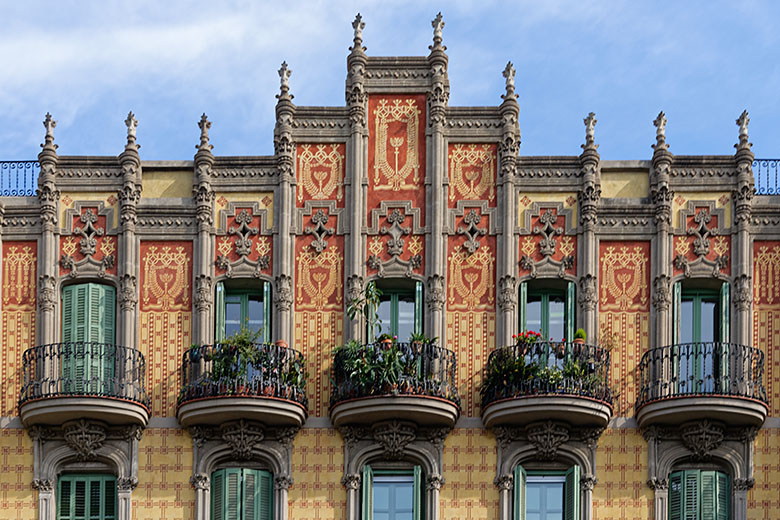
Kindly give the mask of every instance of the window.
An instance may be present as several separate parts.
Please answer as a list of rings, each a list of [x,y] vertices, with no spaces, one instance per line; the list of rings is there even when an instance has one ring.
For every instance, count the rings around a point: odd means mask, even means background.
[[[216,325],[215,338],[219,342],[241,330],[242,325],[252,331],[262,330],[262,342],[270,342],[270,303],[271,299],[269,283],[263,282],[261,287],[254,289],[225,287],[223,283],[218,283],[216,289]]]
[[[571,341],[574,335],[575,315],[574,311],[575,299],[575,285],[572,281],[561,285],[549,281],[549,285],[545,285],[546,280],[538,282],[523,282],[520,286],[520,331],[530,330],[540,332],[544,340],[551,338],[555,340],[567,339]]]
[[[57,520],[116,520],[117,502],[116,477],[109,475],[74,475],[62,475],[58,480],[57,509]]]
[[[514,496],[513,519],[518,520],[576,520],[580,518],[580,468],[577,464],[564,471],[559,472],[549,471],[527,471],[521,466],[516,466],[514,476]]]
[[[273,513],[272,505],[273,497],[273,482],[272,475],[269,471],[237,468],[227,468],[213,472],[211,479],[211,520],[271,520]]]
[[[407,470],[376,470],[366,464],[363,469],[362,482],[362,520],[422,520],[422,473],[419,465]]]
[[[63,352],[62,367],[63,389],[66,393],[81,394],[101,394],[114,395],[114,390],[115,328],[115,289],[111,286],[89,283],[63,287],[62,300],[62,332]]]
[[[422,306],[423,286],[420,281],[407,286],[400,281],[391,284],[379,282],[376,284],[382,293],[378,310],[378,314],[381,321],[381,329],[378,334],[386,333],[398,337],[398,341],[403,342],[408,341],[412,333],[422,333]]]
[[[669,520],[726,520],[730,519],[729,480],[728,474],[717,471],[688,470],[674,472],[670,475],[669,484]]]

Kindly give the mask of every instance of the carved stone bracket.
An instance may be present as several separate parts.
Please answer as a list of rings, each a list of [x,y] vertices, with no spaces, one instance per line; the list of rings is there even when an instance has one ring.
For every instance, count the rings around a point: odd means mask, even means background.
[[[706,460],[710,458],[711,452],[718,448],[724,439],[724,425],[707,420],[689,422],[681,426],[680,433],[683,444],[692,452],[695,460]]]
[[[569,428],[563,424],[550,421],[545,422],[532,424],[526,428],[526,434],[530,442],[533,443],[537,450],[537,457],[541,460],[555,460],[559,446],[569,440]]]
[[[63,424],[64,439],[68,446],[76,452],[77,459],[81,461],[90,461],[95,459],[97,455],[97,451],[102,447],[106,437],[106,425],[95,421],[88,421],[83,419]]]
[[[335,233],[335,229],[331,227],[326,227],[329,218],[322,209],[318,209],[317,212],[312,215],[311,220],[314,226],[306,226],[303,233],[313,235],[315,239],[310,245],[318,254],[325,250],[327,246],[326,237]]]
[[[408,423],[401,421],[393,420],[379,423],[375,425],[372,429],[373,438],[383,447],[384,457],[390,460],[397,460],[403,457],[406,446],[416,438],[416,428],[414,424]]]

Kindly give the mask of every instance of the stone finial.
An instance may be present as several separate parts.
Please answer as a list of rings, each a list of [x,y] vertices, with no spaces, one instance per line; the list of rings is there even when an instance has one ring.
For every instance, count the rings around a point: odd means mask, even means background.
[[[280,79],[280,94],[276,96],[279,99],[287,98],[288,99],[293,97],[289,95],[289,80],[292,71],[288,67],[286,61],[283,61],[280,68],[278,72]]]
[[[132,148],[137,149],[138,147],[136,144],[136,133],[138,122],[134,116],[133,112],[130,111],[125,122],[127,129],[127,143],[126,148]]]
[[[653,122],[653,123],[656,128],[656,137],[657,143],[651,147],[657,150],[667,149],[668,147],[665,140],[665,129],[667,121],[665,114],[662,110]]]
[[[749,142],[748,130],[748,126],[750,121],[747,110],[743,110],[743,111],[739,117],[736,121],[736,123],[739,127],[739,143],[734,146],[739,150],[750,150],[752,143]]]
[[[354,52],[364,51],[365,49],[362,44],[363,40],[362,32],[365,27],[365,23],[360,13],[357,13],[352,25],[354,31],[353,42],[353,46],[349,49]]]
[[[597,122],[594,112],[590,112],[587,117],[583,120],[586,127],[586,141],[584,145],[581,146],[584,148],[597,148],[597,145],[595,145],[595,126]]]
[[[509,61],[506,66],[502,74],[506,81],[506,94],[501,97],[506,100],[510,99],[514,99],[518,97],[515,93],[515,77],[516,71],[511,61]]]
[[[433,46],[430,46],[429,49],[441,49],[443,50],[447,48],[442,46],[442,31],[445,24],[443,20],[443,17],[440,11],[432,21],[432,26],[434,30],[433,41]]]
[[[47,112],[43,124],[46,130],[45,136],[45,140],[41,147],[45,149],[56,149],[58,146],[54,144],[54,136],[53,131],[56,126],[56,121],[52,118],[51,114]]]
[[[199,122],[198,121],[198,125],[201,131],[200,138],[200,144],[196,148],[200,151],[210,151],[213,149],[213,145],[210,145],[209,140],[209,131],[212,123],[208,120],[207,115],[203,113]]]

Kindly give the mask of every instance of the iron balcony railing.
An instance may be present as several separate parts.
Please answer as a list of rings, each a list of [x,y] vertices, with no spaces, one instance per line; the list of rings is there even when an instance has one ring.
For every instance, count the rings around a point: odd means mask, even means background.
[[[20,406],[29,401],[47,398],[75,396],[95,396],[121,399],[137,402],[148,407],[149,401],[145,387],[145,360],[141,352],[135,349],[112,344],[88,342],[68,342],[36,346],[25,351],[23,355],[23,381],[19,402]]]
[[[0,195],[5,196],[32,196],[36,194],[38,176],[40,171],[40,164],[36,161],[0,161]]]
[[[780,194],[780,159],[755,159],[752,164],[756,194],[761,195],[773,195]]]
[[[433,343],[407,343],[378,342],[364,345],[352,343],[338,349],[335,354],[332,371],[332,383],[331,406],[343,401],[363,397],[389,395],[409,395],[435,397],[451,401],[459,405],[460,401],[455,383],[456,357],[453,352]]]
[[[229,397],[269,397],[290,400],[301,404],[305,408],[309,408],[305,392],[306,380],[305,363],[303,355],[296,350],[285,346],[270,344],[241,344],[219,343],[213,345],[193,346],[184,353],[182,364],[182,386],[178,400],[179,404],[198,399]]]
[[[612,395],[608,384],[610,361],[610,352],[602,347],[569,342],[536,341],[529,343],[521,343],[496,349],[489,356],[481,388],[482,409],[499,400],[544,395],[559,395],[578,396],[590,398],[612,404]]]
[[[640,362],[640,388],[636,403],[637,409],[650,402],[663,399],[676,397],[710,395],[715,396],[730,396],[754,399],[766,403],[767,397],[763,381],[764,365],[764,352],[755,348],[726,342],[698,342],[653,348],[643,355]]]

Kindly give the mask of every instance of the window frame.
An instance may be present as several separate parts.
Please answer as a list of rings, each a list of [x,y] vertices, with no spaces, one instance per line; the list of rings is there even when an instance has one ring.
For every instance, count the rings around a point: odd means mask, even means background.
[[[542,330],[536,331],[542,334],[542,340],[546,342],[549,338],[549,300],[551,295],[563,297],[564,301],[564,337],[569,341],[573,341],[576,317],[575,307],[576,297],[576,283],[567,280],[565,287],[544,287],[535,282],[525,281],[520,283],[519,314],[519,332],[527,331],[527,308],[529,296],[542,296]],[[560,340],[565,338],[554,338]]]
[[[582,508],[580,483],[582,470],[580,466],[575,464],[564,470],[527,470],[519,463],[515,468],[513,479],[512,513],[514,520],[526,520],[527,503],[526,490],[529,476],[560,476],[565,477],[563,493],[563,520],[579,520]]]
[[[56,520],[116,520],[118,516],[118,493],[116,476],[109,474],[83,473],[71,473],[60,475],[57,480],[56,511]],[[89,498],[91,486],[95,483],[100,485],[100,506],[101,511],[97,517],[92,514],[91,509],[92,504]],[[85,482],[84,491],[84,516],[75,516],[76,498],[76,483],[81,481]],[[107,497],[106,493],[108,484],[112,486],[113,494],[113,515],[106,514]],[[62,515],[65,502],[62,489],[65,482],[70,484],[69,497],[67,503],[70,507],[68,516]]]
[[[731,516],[731,479],[727,473],[717,470],[690,469],[670,472],[669,479],[668,520],[729,520]],[[696,488],[695,495],[689,495],[691,486]],[[710,489],[706,489],[708,480]],[[705,501],[709,496],[710,502]],[[697,511],[691,511],[694,507]]]
[[[213,471],[210,476],[211,487],[210,500],[210,515],[212,520],[224,520],[231,518],[229,509],[232,505],[236,506],[235,517],[239,520],[273,520],[274,495],[273,474],[268,470],[238,467],[225,467]],[[246,518],[245,514],[249,504],[246,499],[248,483],[248,478],[251,474],[254,478],[251,491],[254,495],[252,506],[251,518]],[[237,490],[239,496],[231,500],[228,484],[228,479],[234,475],[238,477]]]
[[[419,334],[423,332],[423,283],[420,281],[415,281],[415,286],[409,289],[394,287],[384,288],[378,287],[382,294],[380,297],[380,302],[387,301],[386,296],[390,297],[391,312],[389,332],[391,336],[398,336],[399,295],[409,296],[413,296],[414,302],[414,320],[413,333]],[[368,331],[368,337],[370,341],[373,341],[377,335],[377,331]],[[383,322],[378,333],[380,334],[385,333],[385,325]],[[409,338],[400,338],[399,336],[398,341],[403,342],[409,341]],[[379,312],[378,306],[375,312]]]
[[[361,520],[373,520],[374,513],[373,500],[373,485],[375,476],[413,476],[413,491],[412,516],[413,520],[423,520],[424,493],[423,484],[423,475],[421,466],[415,464],[412,468],[406,469],[375,469],[369,464],[365,464],[362,469],[361,488]]]
[[[249,288],[232,289],[225,286],[224,282],[219,282],[216,284],[215,311],[215,343],[223,342],[227,338],[226,329],[226,307],[229,297],[237,297],[241,306],[241,322],[247,324],[248,320],[249,295],[261,295],[263,303],[263,313],[262,336],[261,341],[269,344],[271,336],[271,320],[272,316],[271,309],[271,286],[268,281],[262,280],[262,288],[257,289]]]

